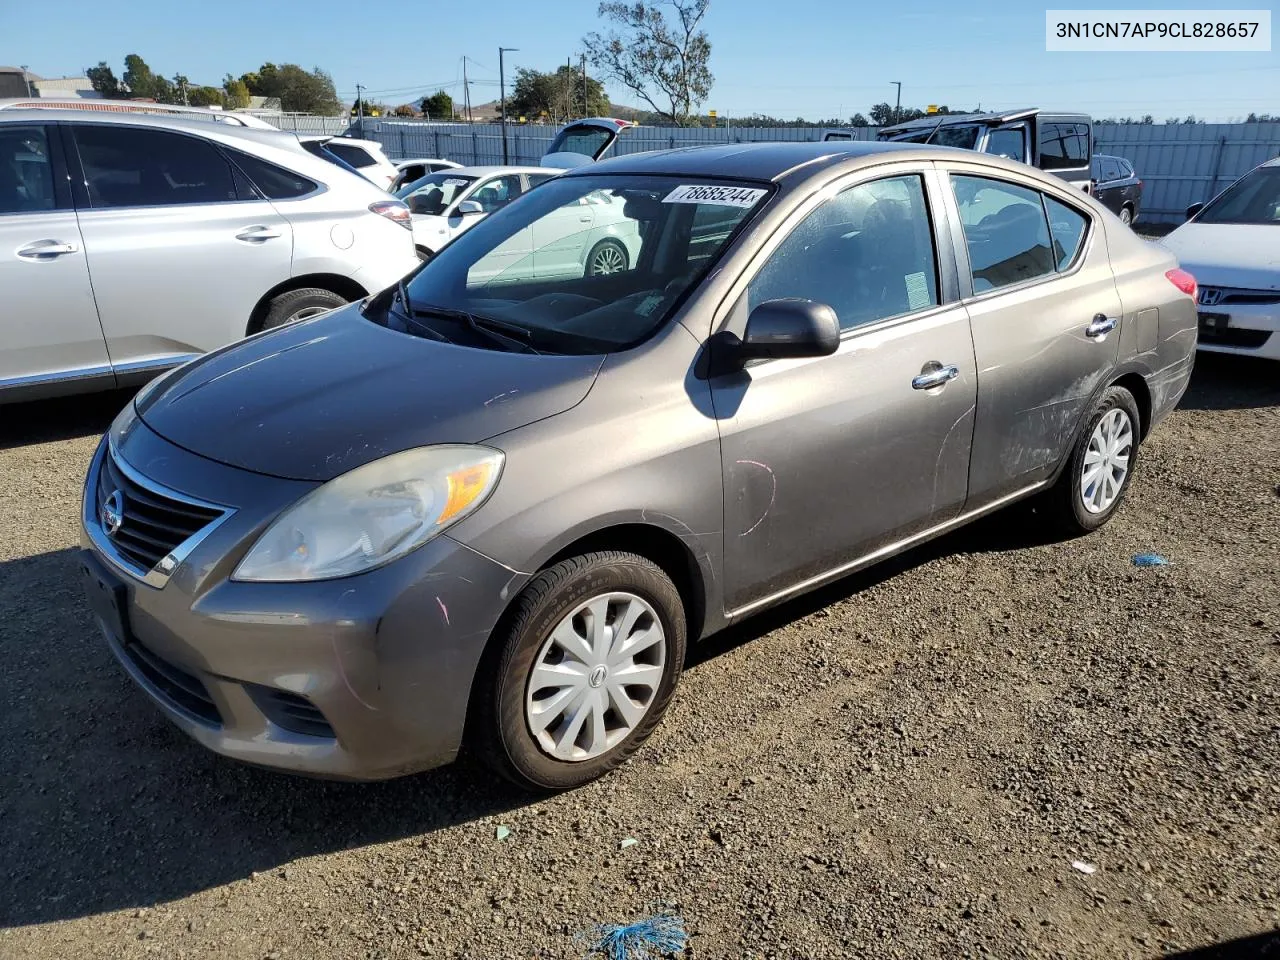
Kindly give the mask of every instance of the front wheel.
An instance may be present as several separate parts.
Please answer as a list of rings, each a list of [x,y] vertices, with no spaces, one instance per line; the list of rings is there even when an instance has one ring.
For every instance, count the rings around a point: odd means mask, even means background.
[[[268,330],[313,317],[346,304],[346,299],[328,290],[317,288],[305,288],[284,292],[271,300],[261,326],[261,330]]]
[[[686,644],[686,621],[681,597],[668,575],[653,562],[637,555],[613,551],[592,553],[566,560],[541,573],[522,592],[506,631],[496,639],[495,655],[487,659],[477,689],[478,746],[484,760],[499,773],[528,790],[560,790],[578,787],[607,773],[628,759],[652,732],[668,706],[682,670]]]
[[[1132,209],[1128,206],[1123,206],[1119,215],[1121,222],[1127,226],[1131,225],[1133,221],[1133,214]]]
[[[1046,495],[1060,530],[1070,535],[1080,535],[1098,529],[1108,521],[1122,503],[1136,464],[1140,439],[1140,415],[1132,394],[1124,387],[1112,386],[1105,392],[1095,408],[1072,453],[1071,459],[1057,483]]]

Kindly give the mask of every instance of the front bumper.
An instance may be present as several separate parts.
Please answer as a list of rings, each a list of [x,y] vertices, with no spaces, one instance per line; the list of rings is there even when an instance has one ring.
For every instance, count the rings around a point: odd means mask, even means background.
[[[449,763],[460,748],[472,683],[484,648],[506,603],[520,588],[525,578],[442,535],[400,560],[356,577],[313,583],[239,583],[228,576],[272,518],[313,485],[255,475],[207,460],[167,443],[136,420],[125,438],[115,438],[117,456],[158,485],[196,498],[236,506],[236,510],[200,540],[161,586],[151,585],[123,567],[104,543],[95,503],[98,473],[109,450],[105,439],[91,463],[82,518],[83,567],[98,625],[123,667],[171,721],[204,746],[237,760],[299,773],[345,779],[381,779]]]
[[[1229,304],[1221,306],[1198,305],[1200,322],[1198,348],[1205,351],[1243,355],[1280,360],[1280,303],[1266,304]]]

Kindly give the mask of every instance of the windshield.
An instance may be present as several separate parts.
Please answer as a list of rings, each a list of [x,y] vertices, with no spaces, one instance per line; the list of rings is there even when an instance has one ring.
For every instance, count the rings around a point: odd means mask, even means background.
[[[427,175],[404,186],[395,191],[394,196],[406,202],[414,214],[441,215],[477,178],[472,176],[459,176],[450,172],[441,172]]]
[[[738,228],[764,203],[770,189],[760,184],[647,176],[595,175],[555,178],[491,215],[444,247],[437,256],[411,277],[380,317],[371,309],[369,318],[408,332],[473,346],[558,353],[597,354],[625,348],[646,339],[715,263]]]
[[[1250,172],[1230,187],[1219,197],[1207,205],[1194,220],[1199,223],[1240,224],[1280,224],[1280,167],[1263,167]]]

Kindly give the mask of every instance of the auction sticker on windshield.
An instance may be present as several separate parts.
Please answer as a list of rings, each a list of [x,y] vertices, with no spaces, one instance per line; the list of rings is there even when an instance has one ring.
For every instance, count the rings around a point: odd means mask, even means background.
[[[663,203],[682,203],[723,205],[748,208],[753,206],[767,191],[762,188],[751,188],[732,186],[704,185],[681,185],[673,190],[663,199]]]
[[[468,181],[456,178],[449,178],[444,181],[443,185],[448,186],[465,186]]]

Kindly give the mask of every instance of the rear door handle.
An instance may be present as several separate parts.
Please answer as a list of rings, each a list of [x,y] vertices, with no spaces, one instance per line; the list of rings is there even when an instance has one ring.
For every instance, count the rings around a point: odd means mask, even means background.
[[[1113,317],[1107,317],[1102,314],[1097,314],[1087,328],[1085,332],[1088,337],[1100,340],[1104,339],[1106,335],[1115,329],[1118,323],[1117,319]]]
[[[261,225],[248,227],[236,235],[236,239],[251,243],[264,241],[269,239],[278,238],[282,235],[279,232],[267,226]]]
[[[958,377],[960,372],[957,366],[952,365],[944,366],[935,363],[934,368],[924,371],[910,382],[915,390],[926,390],[941,386]]]
[[[74,243],[70,243],[49,239],[34,242],[20,248],[16,252],[16,256],[22,259],[34,261],[49,260],[64,255],[79,252],[79,246]]]

